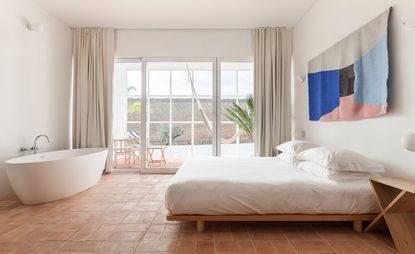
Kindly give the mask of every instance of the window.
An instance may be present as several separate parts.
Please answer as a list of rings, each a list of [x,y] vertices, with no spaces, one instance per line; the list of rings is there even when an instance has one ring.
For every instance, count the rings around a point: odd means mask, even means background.
[[[253,144],[251,136],[232,119],[226,115],[227,111],[236,105],[249,112],[248,100],[253,94],[253,62],[231,61],[178,61],[174,62],[162,61],[146,62],[133,61],[126,59],[115,63],[113,98],[113,136],[115,140],[136,137],[136,147],[141,149],[134,154],[132,162],[122,156],[117,159],[117,167],[144,168],[150,169],[171,168],[178,168],[187,157],[197,155],[209,156],[214,155],[221,156],[251,156],[253,152]],[[142,78],[146,79],[146,86],[142,88]],[[142,77],[142,66],[144,72],[146,76]],[[219,81],[215,75],[220,75]],[[217,67],[218,72],[214,71]],[[217,115],[212,114],[216,111]]]
[[[234,108],[236,105],[249,113],[248,99],[253,96],[253,63],[249,62],[222,62],[220,66],[221,72],[221,80],[220,84],[221,88],[221,122],[220,126],[221,142],[221,156],[249,156],[253,154],[253,144],[252,137],[250,136],[233,121],[227,115],[228,110]],[[241,119],[246,122],[248,119],[241,116]]]

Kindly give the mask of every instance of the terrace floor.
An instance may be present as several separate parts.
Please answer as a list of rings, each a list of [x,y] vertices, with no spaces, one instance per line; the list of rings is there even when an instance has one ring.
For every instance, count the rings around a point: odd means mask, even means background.
[[[167,222],[165,218],[167,212],[163,205],[164,193],[171,175],[145,175],[124,173],[104,175],[96,186],[73,197],[46,204],[34,206],[26,206],[13,203],[8,204],[3,203],[0,207],[0,253],[107,253],[212,254],[216,253],[221,254],[265,254],[269,253],[290,254],[324,253],[341,254],[367,253],[380,254],[395,253],[374,235],[366,233],[355,233],[350,223],[234,223],[207,223],[205,233],[196,233],[195,223]]]
[[[175,169],[180,168],[186,158],[193,156],[212,156],[212,145],[178,145],[174,146],[167,146],[164,152],[165,156],[166,163],[158,163],[158,162],[147,164],[147,168],[171,168]],[[245,157],[252,156],[254,149],[253,143],[245,143],[241,144],[222,144],[221,146],[222,156],[241,156]],[[117,163],[113,163],[113,168],[121,169],[130,168],[140,168],[141,164],[140,159],[130,163],[126,161],[125,157],[121,155],[122,156],[118,156]],[[160,150],[154,150],[153,155],[153,159],[157,160],[161,158]]]

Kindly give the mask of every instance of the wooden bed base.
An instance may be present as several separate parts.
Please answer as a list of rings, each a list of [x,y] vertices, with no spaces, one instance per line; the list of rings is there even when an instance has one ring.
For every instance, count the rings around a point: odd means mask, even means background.
[[[282,221],[341,221],[349,221],[353,222],[353,227],[354,231],[358,232],[362,232],[363,228],[363,221],[372,221],[378,214],[367,214],[347,215],[325,214],[308,215],[306,214],[286,214],[264,215],[177,215],[169,213],[167,216],[168,221],[197,221],[197,232],[203,232],[205,228],[205,222],[208,221]]]

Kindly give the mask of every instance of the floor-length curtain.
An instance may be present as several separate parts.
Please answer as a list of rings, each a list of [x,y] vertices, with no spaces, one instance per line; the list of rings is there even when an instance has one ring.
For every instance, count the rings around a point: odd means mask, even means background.
[[[292,52],[292,29],[288,28],[259,28],[253,30],[254,58],[254,98],[255,102],[254,117],[254,132],[253,136],[255,144],[255,154],[258,156],[273,156],[276,145],[291,139],[291,74]]]
[[[112,90],[115,40],[114,33],[114,29],[104,28],[75,28],[72,30],[73,38],[73,122],[73,140],[72,144],[73,148],[105,147],[110,148],[111,144]],[[107,163],[107,172],[109,169],[109,163]]]

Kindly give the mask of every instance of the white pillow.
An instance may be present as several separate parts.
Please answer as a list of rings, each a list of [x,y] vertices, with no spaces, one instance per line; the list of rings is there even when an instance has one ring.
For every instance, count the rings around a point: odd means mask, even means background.
[[[330,168],[323,167],[312,162],[307,161],[303,161],[303,162],[298,163],[297,167],[305,171],[306,172],[318,177],[331,180],[339,181],[343,180],[364,179],[369,179],[369,177],[374,176],[379,176],[378,174],[374,173],[364,172],[342,171],[337,171],[329,169]]]
[[[304,151],[297,155],[297,159],[300,160],[309,161],[321,166],[329,168],[336,171],[347,171],[370,172],[384,172],[384,166],[381,164],[373,161],[357,153],[347,150],[332,150],[326,147],[316,147]]]
[[[289,141],[282,144],[276,147],[277,150],[281,152],[294,155],[311,148],[313,148],[317,146],[307,141],[299,140],[292,140],[294,141]]]
[[[276,156],[276,158],[281,159],[281,160],[286,162],[292,164],[296,163],[297,159],[296,161],[295,155],[291,154],[290,154],[283,152]]]

